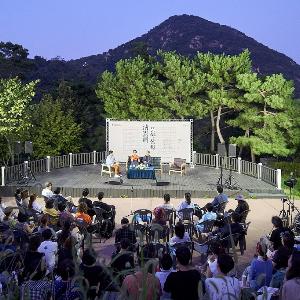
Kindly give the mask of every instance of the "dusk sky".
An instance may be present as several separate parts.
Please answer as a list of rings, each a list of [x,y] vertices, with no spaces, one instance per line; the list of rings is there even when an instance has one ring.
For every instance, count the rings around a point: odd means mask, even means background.
[[[96,0],[0,0],[0,41],[9,41],[20,44],[29,50],[31,57],[39,55],[49,59],[60,55],[67,60],[104,52],[143,34],[173,15],[188,14],[199,16],[211,21],[230,26],[243,32],[247,35],[272,48],[289,56],[300,64],[300,0],[250,0],[246,1],[238,0],[153,0],[149,1],[139,0],[112,0],[108,1]]]

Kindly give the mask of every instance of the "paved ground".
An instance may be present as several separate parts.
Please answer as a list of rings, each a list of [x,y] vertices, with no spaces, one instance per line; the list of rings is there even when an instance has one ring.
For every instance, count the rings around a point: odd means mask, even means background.
[[[54,186],[59,186],[63,187],[64,193],[69,194],[75,197],[80,197],[82,188],[87,187],[91,189],[91,195],[95,196],[99,190],[103,190],[108,197],[116,198],[123,197],[136,197],[140,198],[153,197],[160,197],[165,193],[170,193],[173,198],[182,198],[185,191],[191,191],[194,197],[212,197],[221,171],[218,169],[200,166],[197,166],[193,169],[189,169],[187,176],[180,176],[180,174],[172,174],[170,177],[166,172],[161,176],[157,172],[157,180],[170,182],[169,186],[156,186],[155,180],[135,179],[128,179],[123,175],[123,185],[112,185],[107,183],[115,178],[109,178],[108,175],[100,176],[100,165],[84,165],[71,168],[54,169],[49,173],[35,174],[37,182],[28,184],[37,186],[39,194],[41,186],[47,181],[51,181]],[[232,182],[236,186],[236,190],[226,191],[230,195],[235,195],[240,189],[244,193],[252,192],[265,193],[277,193],[276,188],[270,184],[249,176],[233,173],[234,178]],[[229,171],[224,170],[224,181],[229,177]],[[16,182],[10,184],[12,189],[16,187]],[[2,195],[12,195],[12,192],[7,192]],[[8,190],[9,186],[3,188]]]
[[[244,256],[239,256],[239,261],[238,268],[239,272],[244,269],[245,265],[247,265],[255,251],[255,246],[260,236],[267,234],[271,231],[272,227],[271,222],[271,217],[274,215],[278,215],[282,205],[281,201],[277,199],[247,199],[251,210],[248,216],[248,221],[251,221],[247,237],[247,249]],[[121,217],[128,215],[133,211],[140,208],[152,209],[161,203],[162,200],[158,198],[147,198],[143,199],[139,198],[120,198],[118,199],[113,198],[104,200],[108,203],[115,205],[117,213],[116,218],[117,224],[120,224]],[[113,245],[114,239],[112,238],[103,243],[95,245],[100,257],[108,262],[111,254],[114,248]],[[201,206],[203,206],[212,199],[198,199],[194,198],[193,201]],[[237,204],[234,199],[230,199],[227,209],[234,208]],[[11,204],[15,205],[12,198],[4,198],[4,203],[7,205]],[[182,199],[172,199],[173,204],[177,206]],[[195,253],[194,263],[196,264],[200,261]],[[295,203],[300,209],[300,204]],[[42,199],[38,200],[43,203]]]

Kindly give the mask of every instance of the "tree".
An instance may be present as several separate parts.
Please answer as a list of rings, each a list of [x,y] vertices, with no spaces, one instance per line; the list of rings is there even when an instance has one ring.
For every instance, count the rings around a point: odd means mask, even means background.
[[[50,95],[45,95],[39,104],[35,105],[33,113],[33,128],[31,137],[34,144],[34,157],[44,157],[48,155],[52,156],[59,155],[63,153],[76,152],[80,151],[81,142],[80,138],[82,131],[81,126],[76,123],[72,114],[67,111],[63,111],[61,102],[57,99],[54,101]]]
[[[8,59],[16,61],[24,60],[28,57],[28,53],[29,54],[27,49],[23,48],[23,46],[18,44],[14,44],[10,42],[0,42],[0,58]]]
[[[299,109],[297,109],[292,98],[294,89],[292,82],[286,80],[282,75],[275,74],[261,78],[255,73],[250,74],[242,74],[237,76],[237,86],[245,95],[238,100],[240,111],[238,117],[228,122],[231,125],[241,128],[244,132],[244,136],[236,137],[232,137],[231,141],[242,147],[249,147],[251,151],[252,161],[255,161],[255,155],[268,154],[285,157],[294,153],[299,142],[300,136],[300,128]]]
[[[235,101],[238,96],[236,87],[237,75],[250,72],[251,66],[250,54],[248,50],[244,50],[241,54],[233,56],[226,55],[224,54],[218,55],[210,53],[198,53],[194,59],[195,63],[198,67],[200,72],[206,74],[205,79],[206,79],[205,88],[206,93],[204,98],[208,111],[209,109],[211,124],[211,151],[214,152],[215,148],[215,133],[217,133],[220,143],[225,143],[224,137],[223,137],[220,126],[222,117],[227,114],[231,113],[236,106]]]
[[[9,154],[11,159],[11,163],[14,164],[14,154],[13,143],[17,140],[22,139],[22,137],[28,130],[31,126],[30,116],[28,113],[30,103],[35,94],[35,88],[38,80],[30,82],[31,83],[23,84],[17,77],[12,79],[0,79],[0,136],[6,140]]]
[[[105,111],[109,117],[121,119],[157,120],[198,116],[199,117],[204,114],[204,108],[197,96],[203,85],[203,75],[196,71],[196,67],[190,60],[172,52],[166,53],[162,52],[158,52],[159,59],[156,61],[153,59],[146,61],[139,56],[132,59],[119,61],[116,65],[116,73],[104,72],[96,88],[96,93],[98,97],[103,99]]]

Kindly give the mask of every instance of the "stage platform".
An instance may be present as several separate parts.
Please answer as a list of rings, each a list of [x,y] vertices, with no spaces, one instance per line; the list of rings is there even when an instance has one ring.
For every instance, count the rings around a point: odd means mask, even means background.
[[[29,182],[27,187],[31,192],[35,192],[40,196],[42,188],[46,182],[51,181],[54,187],[61,186],[63,195],[70,195],[73,197],[80,197],[83,188],[89,188],[91,197],[96,196],[99,191],[104,191],[105,197],[118,198],[122,197],[130,198],[162,197],[164,193],[169,193],[172,198],[182,198],[185,192],[192,192],[192,197],[201,198],[213,197],[216,193],[216,186],[221,170],[209,167],[197,166],[192,169],[188,169],[187,175],[174,174],[168,175],[166,171],[161,177],[159,172],[156,173],[157,181],[169,182],[169,185],[163,186],[157,186],[156,180],[140,179],[127,179],[126,175],[122,176],[123,184],[117,185],[120,181],[118,178],[111,178],[107,175],[100,176],[101,165],[84,165],[70,168],[53,169],[48,173],[35,174],[36,182]],[[277,198],[283,196],[275,187],[267,183],[252,177],[233,172],[233,183],[236,183],[236,189],[229,190],[225,189],[228,196],[234,196],[235,194],[242,193],[246,196],[261,198],[261,195],[271,195],[264,198]],[[11,182],[6,186],[0,188],[1,196],[12,196],[17,187],[21,187],[16,182]],[[229,177],[229,171],[224,170],[224,181]],[[109,181],[113,181],[114,184],[109,184]]]

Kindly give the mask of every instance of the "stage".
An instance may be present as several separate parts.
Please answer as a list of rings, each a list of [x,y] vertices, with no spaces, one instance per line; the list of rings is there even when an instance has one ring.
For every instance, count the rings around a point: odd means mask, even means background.
[[[35,192],[40,196],[42,188],[46,182],[51,181],[54,187],[59,186],[62,188],[62,194],[74,197],[80,197],[83,188],[89,188],[91,197],[96,196],[99,191],[104,191],[105,197],[118,198],[147,198],[162,197],[164,193],[169,193],[172,198],[182,198],[185,192],[192,192],[192,197],[199,198],[204,198],[216,196],[216,186],[221,170],[210,167],[196,166],[192,169],[188,168],[187,175],[182,176],[173,173],[169,176],[166,169],[164,174],[161,177],[160,172],[156,172],[156,180],[144,179],[128,179],[124,173],[122,178],[123,183],[118,185],[120,182],[119,178],[110,177],[105,174],[101,177],[100,172],[102,167],[99,165],[89,165],[75,166],[71,168],[52,169],[49,173],[43,173],[35,174],[36,182],[29,182],[27,187],[31,192]],[[265,182],[249,176],[233,172],[233,184],[236,183],[236,189],[229,190],[225,188],[227,194],[234,197],[235,194],[242,193],[246,196],[250,196],[256,198],[277,198],[282,196],[280,192],[273,186]],[[0,188],[1,196],[12,196],[17,187],[26,187],[23,185],[18,185],[17,182],[11,182],[6,186]],[[229,175],[229,171],[225,170],[223,178],[225,182]],[[156,184],[162,181],[170,183],[165,186],[159,186]],[[108,184],[111,181],[116,184]]]

